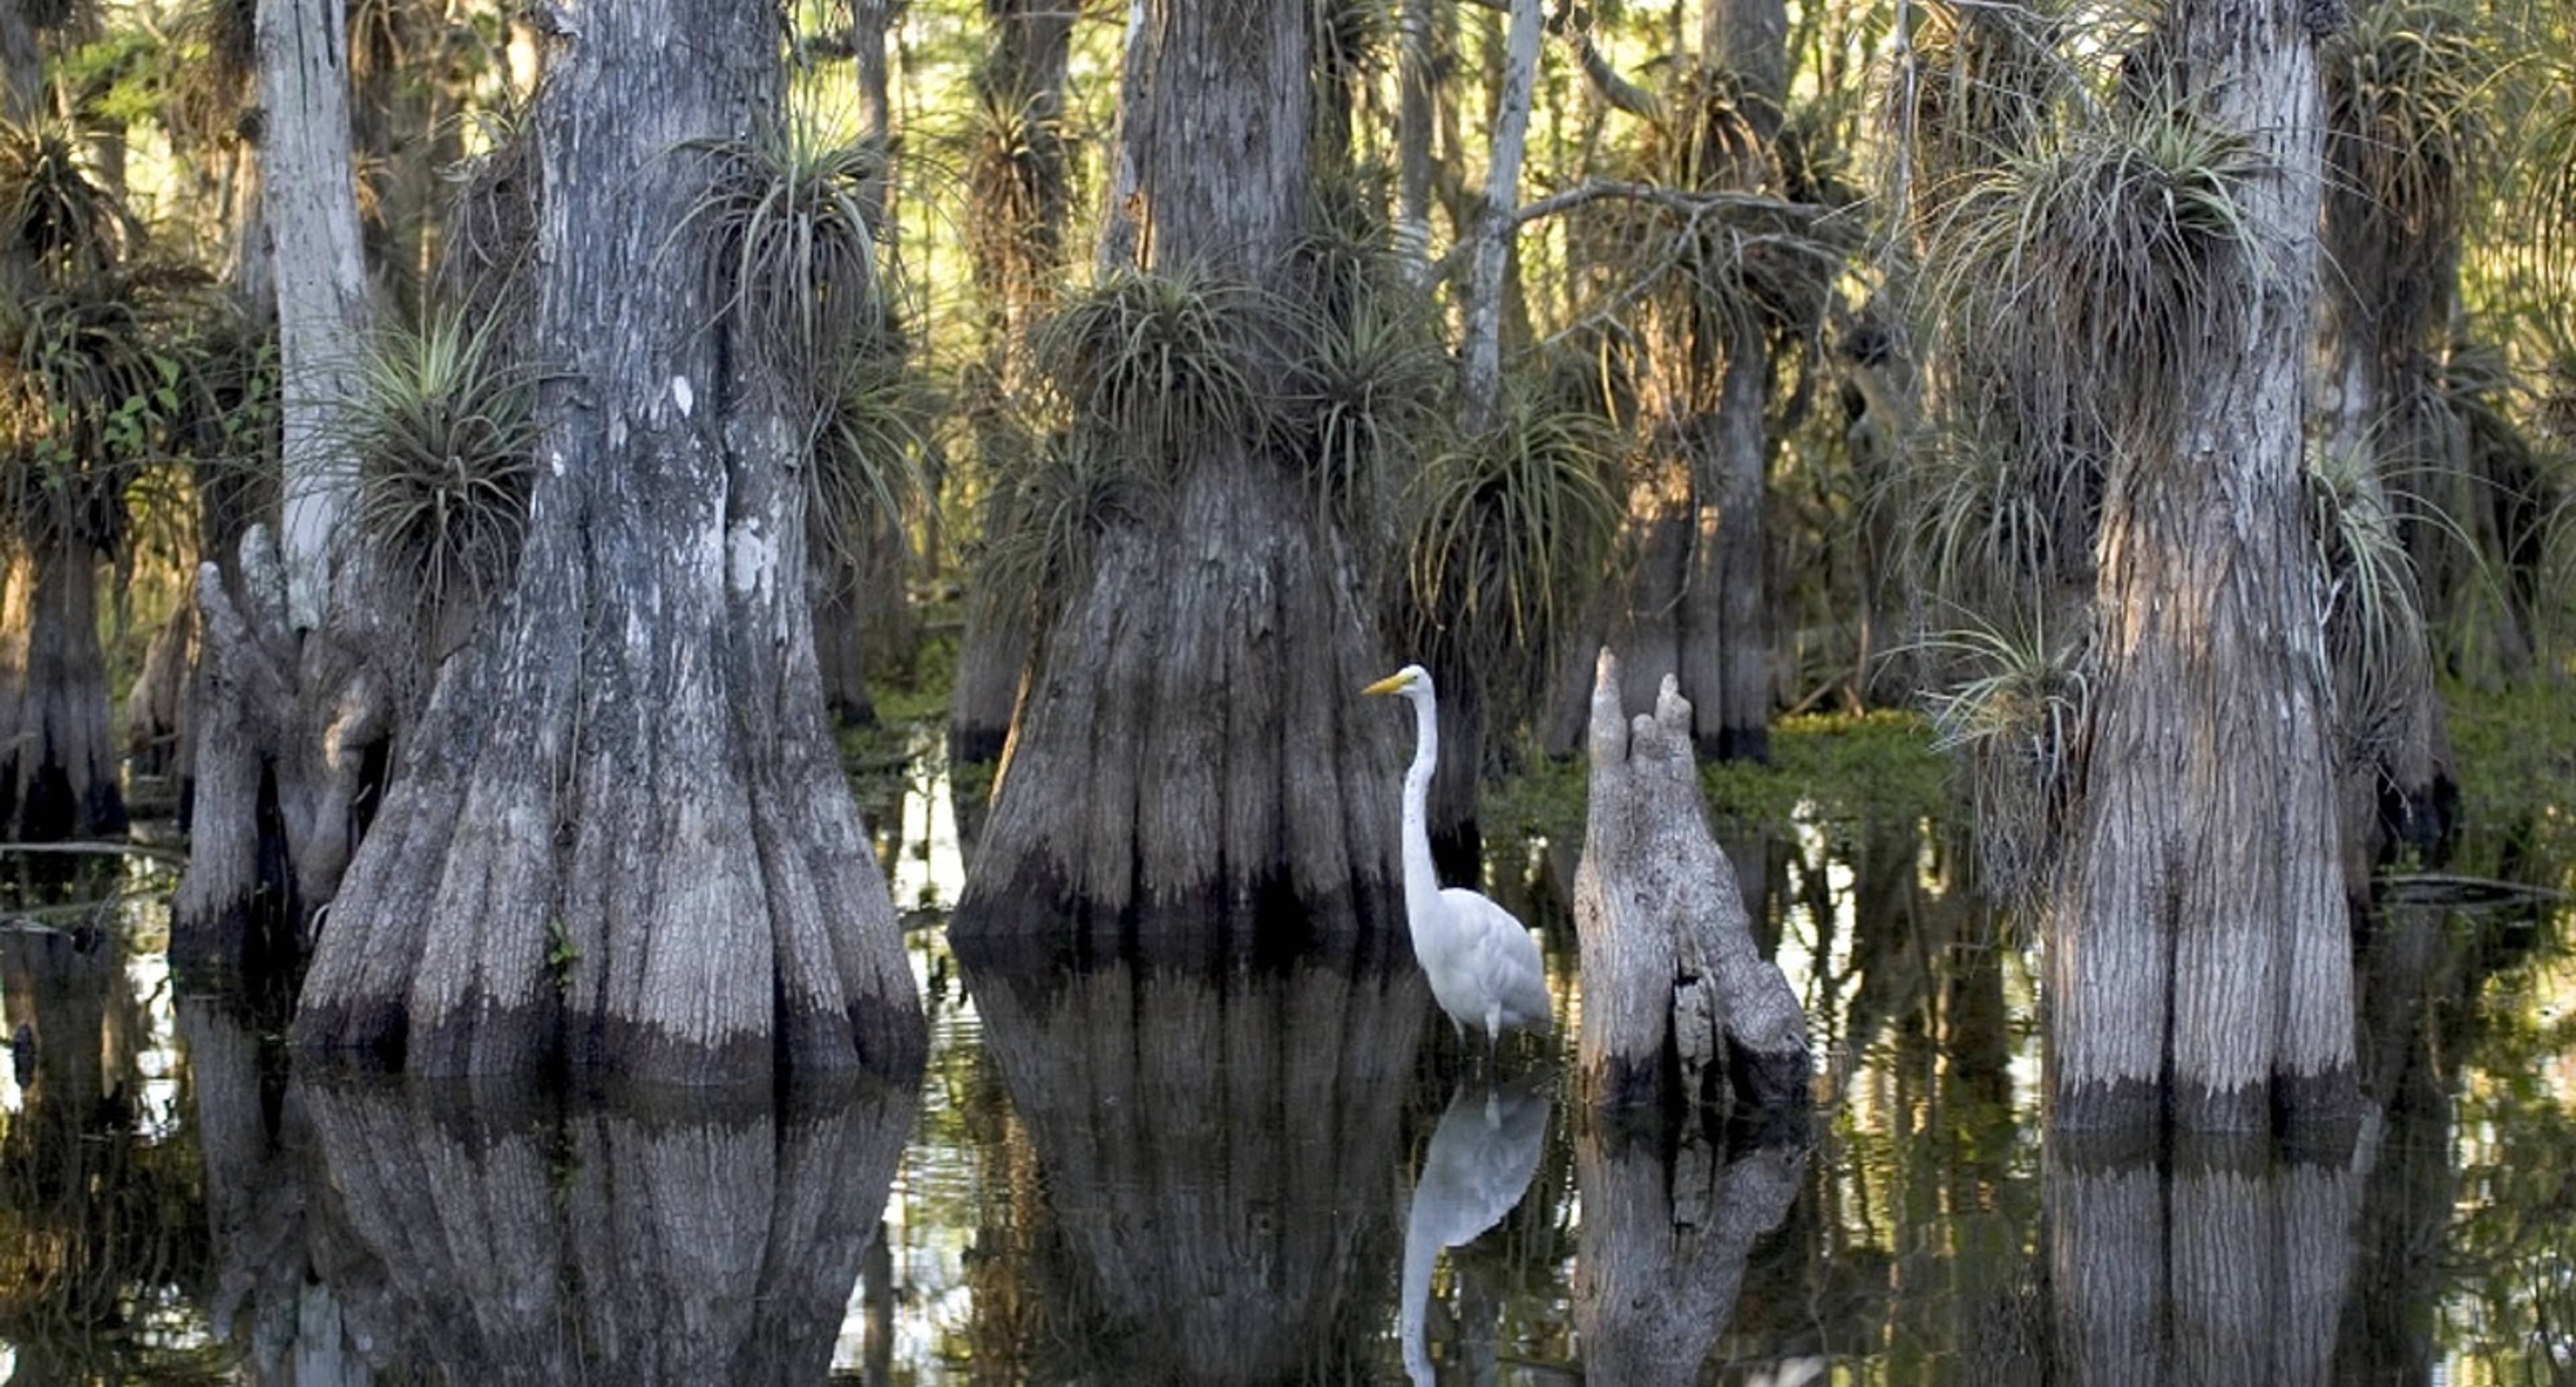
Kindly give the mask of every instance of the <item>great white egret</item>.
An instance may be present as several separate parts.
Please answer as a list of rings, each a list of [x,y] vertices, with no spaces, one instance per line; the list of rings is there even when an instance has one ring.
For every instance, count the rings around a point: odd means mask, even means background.
[[[1470,1025],[1483,1029],[1494,1046],[1505,1028],[1547,1029],[1551,1017],[1538,949],[1522,924],[1493,900],[1473,890],[1438,886],[1427,835],[1427,795],[1437,761],[1437,717],[1433,680],[1420,665],[1411,665],[1364,688],[1364,695],[1399,694],[1413,702],[1417,728],[1416,753],[1403,781],[1401,846],[1406,912],[1414,951],[1429,978],[1435,998],[1463,1034]]]

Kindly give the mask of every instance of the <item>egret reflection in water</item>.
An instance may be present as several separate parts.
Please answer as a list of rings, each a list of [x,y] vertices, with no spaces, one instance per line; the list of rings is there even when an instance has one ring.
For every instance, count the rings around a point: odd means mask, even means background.
[[[1426,1325],[1434,1264],[1441,1249],[1465,1245],[1500,1223],[1525,1196],[1541,1158],[1551,1105],[1547,1089],[1525,1081],[1502,1090],[1468,1080],[1459,1085],[1429,1142],[1407,1212],[1402,1281],[1401,1332],[1405,1369],[1415,1387],[1427,1387],[1434,1381]]]

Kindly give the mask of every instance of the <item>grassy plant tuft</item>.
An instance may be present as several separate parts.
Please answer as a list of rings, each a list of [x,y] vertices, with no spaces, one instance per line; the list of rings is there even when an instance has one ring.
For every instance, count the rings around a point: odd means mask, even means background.
[[[881,332],[886,310],[878,279],[875,230],[869,221],[868,190],[884,175],[884,152],[871,140],[838,138],[820,120],[792,114],[751,137],[697,141],[687,147],[707,159],[710,175],[705,189],[687,211],[683,226],[695,228],[703,246],[709,294],[763,365],[797,382],[820,383],[846,347]]]
[[[1599,568],[1622,513],[1611,483],[1619,442],[1599,416],[1526,397],[1510,401],[1497,427],[1463,439],[1436,457],[1426,472],[1408,565],[1414,602],[1445,639],[1460,642],[1471,659],[1550,648],[1567,614],[1560,605],[1578,578]]]
[[[1267,433],[1276,401],[1258,360],[1269,353],[1269,305],[1255,290],[1186,271],[1155,273],[1120,268],[1063,304],[1038,331],[1035,357],[1081,429],[1090,435],[1085,452],[1122,451],[1176,473],[1191,454],[1217,439],[1258,440]]]
[[[496,321],[444,313],[417,331],[393,328],[381,336],[365,357],[359,397],[349,415],[347,444],[359,470],[359,533],[408,572],[425,606],[434,610],[457,601],[479,603],[507,580],[522,542],[535,470],[535,373],[504,359]]]
[[[2046,886],[2069,804],[2090,697],[2089,650],[2080,636],[2053,636],[2042,618],[2012,631],[1977,623],[1931,639],[1932,652],[1957,668],[1962,677],[1930,702],[1937,748],[1951,753],[1974,798],[1982,881],[1991,897],[2006,902],[2027,902]]]
[[[88,142],[79,130],[64,122],[0,123],[0,233],[48,274],[63,279],[97,274],[125,258],[136,233],[126,212],[104,181],[94,175]]]
[[[1941,216],[1930,253],[1931,288],[1953,331],[2002,369],[2031,432],[2048,437],[2089,418],[2116,432],[2170,426],[2173,387],[2215,322],[2234,311],[2271,267],[2239,199],[2239,189],[2263,172],[2262,160],[2245,137],[2213,127],[2180,101],[2149,93],[2089,110],[2057,138],[1970,173]]]

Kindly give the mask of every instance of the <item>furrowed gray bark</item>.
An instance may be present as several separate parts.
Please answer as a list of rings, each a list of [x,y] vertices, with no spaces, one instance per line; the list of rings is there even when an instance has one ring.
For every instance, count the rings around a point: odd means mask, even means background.
[[[1372,618],[1359,601],[1356,559],[1330,518],[1318,514],[1295,461],[1254,431],[1248,437],[1206,436],[1163,464],[1171,495],[1146,517],[1116,517],[1094,544],[1088,576],[1050,626],[962,905],[1027,898],[1081,902],[1111,916],[1127,908],[1246,901],[1282,888],[1311,903],[1346,902],[1393,881],[1398,722],[1363,704],[1356,690],[1383,672]],[[1211,7],[1172,0],[1142,0],[1131,14],[1116,171],[1099,253],[1101,264],[1271,289],[1288,281],[1289,255],[1311,222],[1309,19],[1302,6]],[[1010,924],[1060,927],[1051,915],[962,912],[956,932]],[[1253,379],[1267,378],[1279,363],[1259,358],[1241,364]]]
[[[1713,1100],[1722,1080],[1740,1103],[1757,1106],[1803,1103],[1808,1098],[1810,1066],[1804,1018],[1785,976],[1756,949],[1735,872],[1707,829],[1690,738],[1690,707],[1667,674],[1653,713],[1629,720],[1623,712],[1618,661],[1605,649],[1597,667],[1589,745],[1591,770],[1585,846],[1575,877],[1574,904],[1586,1000],[1577,1073],[1588,1104],[1597,1109],[1643,1103],[1675,1108]]]
[[[2261,262],[2238,254],[2207,272],[2235,279],[2176,365],[2177,397],[2148,406],[2171,426],[2118,449],[2106,480],[2096,544],[2095,648],[2084,789],[2073,818],[2072,852],[2048,908],[2053,1121],[2073,1128],[2147,1124],[2167,1113],[2184,1128],[2255,1131],[2275,1120],[2339,1122],[2354,1110],[2351,963],[2328,718],[2329,688],[2302,468],[2302,376],[2316,263],[2322,122],[2310,12],[2291,0],[2178,0],[2163,22],[2161,48],[2204,118],[2248,141],[2264,166],[2237,189]]]
[[[202,646],[190,704],[195,730],[189,871],[173,904],[173,954],[193,967],[240,971],[285,963],[296,953],[311,913],[330,901],[354,846],[370,748],[390,737],[393,713],[384,666],[399,662],[372,611],[374,568],[366,547],[354,541],[356,467],[349,424],[370,318],[351,163],[345,14],[324,0],[262,0],[258,18],[265,143],[240,161],[260,192],[256,225],[270,245],[238,259],[244,282],[263,274],[276,293],[284,421],[284,529],[252,526],[237,551],[200,565],[195,591]]]
[[[659,0],[588,12],[579,30],[555,33],[535,114],[540,212],[532,351],[554,369],[539,397],[539,470],[516,574],[436,677],[314,957],[292,1039],[305,1052],[362,1055],[430,1074],[526,1073],[557,1060],[639,1081],[711,1086],[768,1082],[776,1070],[903,1066],[922,1053],[922,1018],[882,875],[865,841],[825,721],[807,597],[803,489],[795,480],[796,436],[780,384],[755,371],[697,275],[671,272],[674,238],[709,172],[682,147],[775,118],[782,84],[770,15],[732,0]]]
[[[349,98],[349,55],[345,9],[326,0],[260,0],[257,10],[261,96],[265,112],[262,191],[267,231],[283,252],[270,257],[276,284],[285,397],[285,518],[281,533],[291,627],[299,632],[323,626],[347,529],[354,518],[355,467],[348,451],[350,432],[336,421],[355,397],[370,319],[352,167]]]

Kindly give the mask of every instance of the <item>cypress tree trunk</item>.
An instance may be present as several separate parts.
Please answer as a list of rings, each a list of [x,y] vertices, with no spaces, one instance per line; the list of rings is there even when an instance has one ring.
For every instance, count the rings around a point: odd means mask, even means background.
[[[1680,1110],[1719,1098],[1721,1079],[1742,1106],[1803,1105],[1809,1095],[1810,1066],[1805,1019],[1785,976],[1756,949],[1736,872],[1707,829],[1690,741],[1691,710],[1667,674],[1652,713],[1624,714],[1617,661],[1605,649],[1599,660],[1589,740],[1591,770],[1585,843],[1574,884],[1574,912],[1581,939],[1586,1006],[1578,1079],[1586,1102],[1597,1111],[1633,1103]]]
[[[40,112],[43,102],[42,53],[36,28],[25,4],[12,3],[0,8],[0,118],[23,123]]]
[[[1718,759],[1768,759],[1767,730],[1773,703],[1770,666],[1770,585],[1766,528],[1770,352],[1764,325],[1747,320],[1726,325],[1714,416],[1696,421],[1705,438],[1691,450],[1698,505],[1683,612],[1679,671],[1695,712],[1694,734],[1702,754]],[[1702,14],[1702,53],[1708,71],[1727,73],[1737,82],[1747,123],[1763,149],[1749,182],[1767,182],[1770,147],[1779,135],[1787,93],[1786,12],[1780,0],[1709,0]]]
[[[96,601],[98,555],[93,545],[74,535],[40,534],[28,537],[11,557],[0,607],[0,833],[31,842],[122,834],[128,824],[110,732],[106,672],[99,647]]]
[[[981,171],[976,187],[1005,195],[977,212],[992,223],[969,244],[977,289],[985,302],[986,364],[1003,399],[1016,400],[1027,387],[1027,337],[1037,316],[1054,298],[1073,159],[1061,125],[1074,9],[1055,0],[988,0],[992,47],[975,85],[990,119],[1007,120],[1019,133],[1009,150],[977,150]],[[1017,710],[1035,639],[1030,604],[1016,596],[978,592],[968,605],[952,702],[949,744],[952,765],[990,762],[1000,758]],[[986,417],[977,421],[989,473],[996,453],[1024,445],[1008,422]],[[987,534],[1018,522],[997,500],[984,507]]]
[[[1356,691],[1382,671],[1372,620],[1359,604],[1354,559],[1332,522],[1318,515],[1296,465],[1255,436],[1207,435],[1162,462],[1171,498],[1147,517],[1114,520],[1095,544],[1088,577],[1050,629],[964,902],[1073,898],[1113,912],[1135,904],[1244,900],[1276,885],[1317,904],[1393,880],[1398,720],[1362,706]],[[1120,154],[1100,262],[1267,288],[1290,282],[1288,256],[1309,223],[1309,21],[1303,6],[1223,6],[1148,0],[1134,12],[1120,116]],[[1051,920],[1038,914],[961,913],[960,931]],[[1241,362],[1250,380],[1276,378],[1277,361]]]
[[[348,542],[356,473],[347,420],[370,319],[351,164],[345,15],[331,0],[263,0],[258,15],[260,80],[267,139],[258,161],[261,219],[279,251],[240,260],[244,283],[263,273],[276,294],[284,410],[282,534],[254,524],[237,549],[200,564],[195,586],[203,644],[191,696],[190,865],[173,905],[173,957],[185,965],[241,970],[287,961],[298,947],[308,911],[329,902],[353,848],[393,718],[385,670],[401,665],[403,641],[386,637],[372,603],[373,566],[364,546]],[[221,542],[233,516],[210,519],[207,538]]]
[[[2292,0],[2176,0],[2162,25],[2161,57],[2203,117],[2247,141],[2263,164],[2237,191],[2267,265],[2235,261],[2207,269],[2235,280],[2173,364],[2176,396],[2151,416],[2167,422],[2115,451],[2097,530],[2096,621],[2084,788],[2073,813],[2070,856],[2047,910],[2053,1120],[2077,1128],[2151,1122],[2164,1110],[2185,1127],[2251,1131],[2284,1116],[2330,1120],[2350,1114],[2353,1096],[2351,966],[2327,711],[2329,693],[2302,466],[2302,373],[2315,268],[2321,119],[2313,36]]]
[[[827,727],[806,601],[803,493],[792,477],[797,435],[775,382],[752,370],[697,275],[673,272],[665,252],[708,171],[680,147],[775,119],[781,83],[771,14],[746,0],[658,0],[587,12],[578,31],[557,33],[535,115],[541,204],[533,353],[556,370],[539,399],[541,466],[515,576],[465,646],[439,668],[374,828],[352,866],[309,972],[293,1038],[304,1051],[375,1053],[431,1074],[525,1072],[557,1058],[641,1080],[707,1085],[768,1079],[774,1068],[904,1063],[922,1051],[922,1020],[884,882],[862,833]]]

